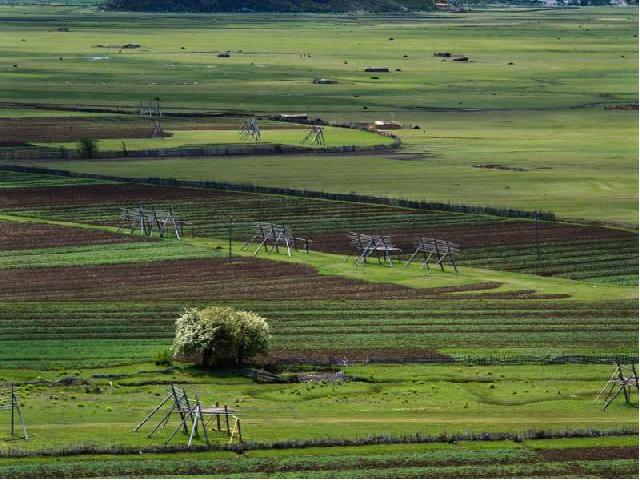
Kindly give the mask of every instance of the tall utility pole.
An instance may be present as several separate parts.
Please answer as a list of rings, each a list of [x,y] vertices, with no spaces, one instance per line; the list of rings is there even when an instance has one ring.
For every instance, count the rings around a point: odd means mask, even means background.
[[[232,240],[233,230],[234,218],[231,216],[229,219],[228,241],[229,261],[230,263],[232,263]]]
[[[540,254],[539,233],[539,210],[535,210],[535,235],[536,249],[536,253],[537,261],[540,261]]]
[[[14,416],[15,404],[15,386],[11,384],[11,421],[10,430],[11,436],[14,436],[15,434],[14,424],[15,420]]]

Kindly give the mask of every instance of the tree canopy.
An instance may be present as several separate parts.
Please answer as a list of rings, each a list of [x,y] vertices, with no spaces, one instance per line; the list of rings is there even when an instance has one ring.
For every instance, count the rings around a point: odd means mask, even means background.
[[[176,321],[176,334],[172,347],[172,351],[176,356],[199,357],[202,366],[209,367],[214,366],[237,365],[256,355],[267,353],[269,340],[269,328],[265,319],[252,312],[219,306],[209,306],[204,308],[187,308]]]

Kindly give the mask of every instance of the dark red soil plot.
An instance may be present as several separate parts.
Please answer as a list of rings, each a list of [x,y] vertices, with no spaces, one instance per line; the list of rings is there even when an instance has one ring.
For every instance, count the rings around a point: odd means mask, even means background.
[[[54,225],[38,224],[34,223],[0,222],[0,250],[10,250],[44,248],[69,246],[109,244],[136,241],[137,237],[125,237],[100,231]]]
[[[274,363],[299,363],[334,364],[347,359],[351,362],[381,362],[400,363],[404,361],[411,362],[421,361],[426,362],[442,363],[450,360],[449,356],[436,352],[438,351],[427,349],[378,349],[374,348],[372,349],[326,350],[321,349],[313,350],[275,350],[270,353],[267,360]]]
[[[154,124],[150,121],[145,124],[140,122],[135,124],[97,124],[89,119],[73,117],[55,118],[0,118],[0,138],[11,139],[11,144],[27,144],[33,142],[47,142],[51,141],[68,142],[76,141],[82,137],[88,137],[94,139],[125,138],[143,138],[152,136],[154,129]],[[0,142],[1,147],[4,142]]]
[[[638,447],[630,447],[622,446],[620,447],[586,447],[547,449],[542,449],[538,451],[545,461],[567,461],[590,460],[639,459]]]
[[[212,299],[220,300],[251,299],[407,299],[433,298],[451,292],[460,292],[479,289],[478,285],[421,289],[416,289],[385,283],[372,283],[344,278],[318,275],[313,268],[304,265],[255,259],[236,259],[232,266],[225,259],[198,259],[157,262],[73,267],[54,267],[0,271],[0,298],[16,300],[148,300],[163,299],[167,300]],[[499,284],[483,284],[484,288],[494,288]]]
[[[393,227],[386,229],[383,233],[392,235],[393,241],[405,252],[411,252],[415,238],[422,236],[443,239],[459,244],[462,248],[472,248],[535,244],[535,223],[526,221],[511,221],[509,222],[463,225],[439,226],[433,226],[426,229],[416,229],[409,227]],[[541,223],[537,226],[540,244],[581,240],[579,241],[614,239],[633,239],[638,238],[632,233],[627,231],[597,227],[576,225],[561,223]],[[317,233],[313,234],[314,248],[322,251],[348,253],[349,245],[346,236],[348,232]]]
[[[153,202],[187,201],[193,199],[209,198],[213,199],[239,195],[227,192],[168,187],[158,187],[146,185],[126,184],[99,184],[95,185],[63,186],[55,187],[15,188],[5,190],[0,197],[0,208],[48,207],[53,202],[57,205],[95,205],[110,204],[123,206]]]

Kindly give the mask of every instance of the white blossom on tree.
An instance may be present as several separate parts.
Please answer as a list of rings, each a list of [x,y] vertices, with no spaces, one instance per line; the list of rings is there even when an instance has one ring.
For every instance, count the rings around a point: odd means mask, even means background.
[[[268,324],[265,319],[252,312],[234,309],[230,307],[210,306],[202,309],[193,307],[185,309],[183,313],[176,321],[176,333],[172,348],[173,354],[177,356],[199,356],[203,366],[213,366],[233,364],[239,365],[245,360],[259,354],[267,352],[270,337]]]

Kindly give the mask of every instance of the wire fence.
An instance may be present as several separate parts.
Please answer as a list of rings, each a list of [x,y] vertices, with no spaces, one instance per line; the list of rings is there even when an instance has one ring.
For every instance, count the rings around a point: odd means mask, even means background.
[[[350,357],[349,353],[332,355],[315,355],[311,350],[308,354],[300,353],[289,355],[285,352],[270,356],[266,362],[273,365],[289,365],[302,364],[324,366],[336,365],[341,366],[347,366],[351,364],[430,364],[508,365],[526,365],[535,364],[546,365],[569,364],[614,364],[618,362],[625,364],[638,363],[639,355],[627,354],[593,355],[589,354],[530,355],[515,355],[509,354],[484,356],[465,354],[457,354],[447,355],[435,353],[431,354],[410,353],[399,355],[393,352],[379,352],[368,354],[359,354]]]

